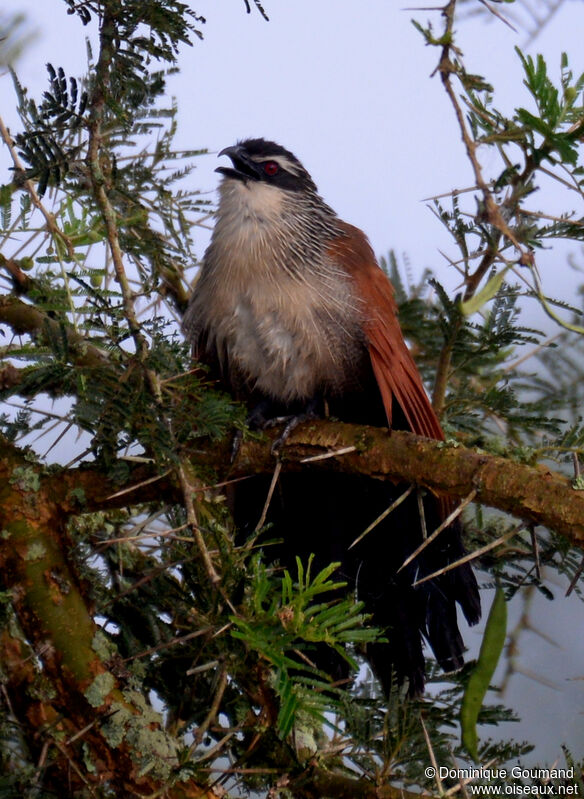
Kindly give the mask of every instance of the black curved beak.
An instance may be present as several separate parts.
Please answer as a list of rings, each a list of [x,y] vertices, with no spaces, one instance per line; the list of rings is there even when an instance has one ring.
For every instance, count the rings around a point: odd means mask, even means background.
[[[219,152],[218,157],[226,155],[231,159],[234,168],[219,166],[215,171],[226,176],[246,182],[251,179],[258,180],[261,176],[261,172],[258,164],[253,161],[242,147],[238,145],[234,145],[225,148]]]

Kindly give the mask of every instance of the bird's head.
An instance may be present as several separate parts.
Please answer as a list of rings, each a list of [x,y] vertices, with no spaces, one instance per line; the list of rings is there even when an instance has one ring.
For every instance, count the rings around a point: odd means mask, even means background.
[[[218,156],[228,156],[231,160],[233,167],[220,166],[215,170],[230,180],[236,180],[253,189],[255,185],[270,186],[292,192],[307,192],[316,194],[317,189],[312,179],[300,162],[292,153],[276,143],[262,138],[255,138],[242,141],[221,151]]]

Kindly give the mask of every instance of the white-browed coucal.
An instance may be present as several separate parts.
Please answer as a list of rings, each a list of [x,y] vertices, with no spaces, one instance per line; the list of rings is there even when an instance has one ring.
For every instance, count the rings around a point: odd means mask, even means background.
[[[379,266],[364,232],[342,221],[321,198],[309,174],[293,154],[276,143],[259,138],[246,140],[221,151],[233,164],[216,169],[223,175],[214,231],[183,323],[196,359],[208,365],[213,375],[237,398],[248,403],[251,421],[258,426],[272,418],[308,414],[328,415],[342,421],[408,430],[428,438],[443,439],[442,431],[400,329],[392,285]],[[458,520],[448,527],[404,569],[398,571],[403,562],[442,521],[449,503],[428,495],[423,500],[423,523],[415,491],[352,549],[353,540],[404,491],[403,487],[360,476],[308,472],[281,475],[269,508],[270,536],[282,539],[276,558],[294,570],[294,558],[316,554],[315,568],[341,561],[341,575],[355,591],[389,642],[371,645],[366,655],[386,692],[394,675],[400,683],[408,679],[410,694],[421,693],[424,683],[423,639],[427,640],[444,671],[461,667],[464,647],[457,624],[457,602],[471,625],[481,617],[477,583],[468,563],[413,588],[414,581],[458,560],[464,554]],[[257,478],[240,484],[232,498],[235,523],[244,531],[252,532],[264,507],[269,479]]]

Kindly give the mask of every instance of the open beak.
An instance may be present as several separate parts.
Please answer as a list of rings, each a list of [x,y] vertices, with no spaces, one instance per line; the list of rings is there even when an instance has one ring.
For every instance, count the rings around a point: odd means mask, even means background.
[[[257,180],[261,177],[261,172],[258,164],[253,161],[242,147],[237,145],[224,148],[218,155],[218,157],[226,155],[230,158],[234,168],[224,166],[218,167],[215,171],[225,176],[246,182],[249,180]]]

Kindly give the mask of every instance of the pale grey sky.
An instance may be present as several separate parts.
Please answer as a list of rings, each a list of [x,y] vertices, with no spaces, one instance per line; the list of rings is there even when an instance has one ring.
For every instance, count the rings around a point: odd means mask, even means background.
[[[405,11],[397,0],[372,0],[359,4],[345,0],[266,0],[269,24],[255,10],[246,15],[243,0],[201,0],[193,7],[208,20],[202,28],[205,40],[181,51],[179,75],[169,81],[169,91],[178,97],[180,109],[178,147],[206,147],[215,152],[241,138],[259,135],[274,139],[295,152],[315,178],[321,193],[342,217],[366,231],[378,255],[391,248],[408,255],[417,272],[430,265],[451,289],[457,281],[438,250],[455,254],[448,234],[427,208],[424,198],[474,184],[451,107],[438,77],[429,78],[437,63],[438,49],[427,47],[409,20],[414,16],[423,23],[431,19],[437,32],[441,27],[438,13]],[[78,18],[64,14],[58,0],[4,0],[4,8],[25,12],[40,35],[36,45],[28,49],[18,68],[23,81],[37,97],[45,86],[45,62],[63,66],[71,75],[84,73],[85,47]],[[469,71],[487,75],[504,110],[510,112],[517,101],[531,107],[514,46],[526,39],[495,19],[490,24],[476,19],[458,23],[457,28]],[[584,52],[581,46],[582,14],[571,5],[556,16],[531,49],[543,52],[557,76],[562,49],[569,53],[575,71],[584,70]],[[192,180],[212,193],[217,183],[215,154],[204,157]],[[0,82],[1,109],[11,123],[12,89],[8,78]],[[569,297],[572,275],[565,269],[565,293]],[[533,202],[539,208],[550,207],[539,195]],[[558,284],[558,265],[553,258],[555,292]],[[538,260],[544,271],[548,258],[544,253]],[[200,255],[207,242],[202,236]]]

